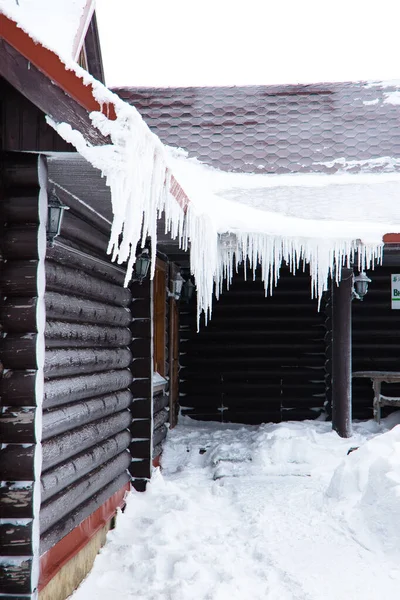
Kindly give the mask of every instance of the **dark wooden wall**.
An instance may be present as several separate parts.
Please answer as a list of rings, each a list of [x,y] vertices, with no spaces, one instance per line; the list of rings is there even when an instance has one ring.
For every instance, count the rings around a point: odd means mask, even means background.
[[[0,359],[3,370],[0,382],[0,404],[1,408],[0,425],[0,520],[0,591],[5,594],[18,594],[22,597],[30,598],[32,565],[34,550],[34,504],[35,482],[40,475],[40,458],[37,452],[37,437],[35,429],[35,411],[40,411],[40,382],[41,376],[36,347],[39,327],[40,303],[44,300],[39,298],[38,272],[43,264],[43,259],[39,260],[38,238],[39,222],[39,203],[38,158],[33,155],[5,155],[0,152],[0,242],[1,254]]]
[[[106,251],[108,240],[107,224],[91,218],[85,208],[56,186],[56,191],[64,203],[71,207],[64,215],[60,236],[56,239],[54,248],[48,248],[46,259],[46,348],[43,429],[42,501],[40,517],[41,539],[41,555],[49,549],[129,481],[131,428],[132,378],[130,367],[132,359],[131,334],[131,291],[123,286],[125,271],[111,263]]]
[[[258,271],[254,283],[250,274],[246,282],[242,272],[235,277],[230,290],[223,293],[219,301],[214,301],[212,320],[196,334],[196,301],[181,307],[180,401],[182,406],[190,408],[182,412],[199,419],[258,424],[264,422],[318,417],[325,401],[325,314],[317,311],[317,302],[310,297],[310,278],[307,273],[299,272],[293,277],[287,268],[282,268],[279,284],[271,297],[265,298],[263,285]]]
[[[46,123],[44,113],[42,112],[21,94],[10,85],[5,79],[0,76],[0,150],[19,151],[71,151],[75,149],[72,146],[60,138],[53,128]]]

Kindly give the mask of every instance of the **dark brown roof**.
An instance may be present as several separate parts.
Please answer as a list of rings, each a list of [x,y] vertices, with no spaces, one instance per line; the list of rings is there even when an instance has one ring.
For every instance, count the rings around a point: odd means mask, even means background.
[[[342,162],[363,161],[383,157],[400,158],[400,104],[389,103],[398,88],[389,84],[371,84],[359,82],[305,85],[178,88],[120,88],[115,90],[123,99],[136,106],[150,127],[165,144],[183,148],[203,162],[227,171],[267,173],[334,172],[343,168]],[[358,171],[400,170],[400,165],[392,167],[389,160],[378,166],[369,164],[346,166],[347,170]],[[338,159],[345,159],[332,165],[324,164]]]

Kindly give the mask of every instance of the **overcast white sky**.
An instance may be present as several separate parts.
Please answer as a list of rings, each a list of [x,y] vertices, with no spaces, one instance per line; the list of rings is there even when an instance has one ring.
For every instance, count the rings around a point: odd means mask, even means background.
[[[107,83],[110,86],[122,85],[143,86],[226,85],[286,83],[372,79],[400,79],[400,0],[232,0],[97,0],[97,11]]]

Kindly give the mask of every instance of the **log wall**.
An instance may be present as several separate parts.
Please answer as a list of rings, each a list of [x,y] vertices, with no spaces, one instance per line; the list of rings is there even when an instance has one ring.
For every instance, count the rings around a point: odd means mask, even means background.
[[[60,235],[55,241],[55,246],[46,250],[46,307],[43,424],[42,498],[40,517],[40,554],[44,554],[130,480],[131,408],[133,397],[130,387],[132,382],[131,313],[132,293],[123,286],[125,271],[112,263],[106,252],[108,237],[108,224],[87,211],[86,207],[66,192],[55,186],[55,191],[69,208],[64,215]],[[27,314],[18,320],[30,320]]]
[[[38,564],[38,528],[34,522],[38,517],[38,508],[40,484],[40,428],[37,417],[41,412],[43,382],[44,276],[45,230],[39,224],[41,196],[38,169],[40,159],[34,155],[8,154],[0,153],[0,239],[1,259],[0,288],[1,292],[0,319],[1,330],[0,345],[0,401],[1,405],[0,428],[0,597],[30,598],[36,583],[33,566]]]

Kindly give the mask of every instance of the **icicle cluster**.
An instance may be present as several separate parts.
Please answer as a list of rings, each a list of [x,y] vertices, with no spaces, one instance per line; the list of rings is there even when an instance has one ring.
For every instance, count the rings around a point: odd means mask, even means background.
[[[111,137],[112,145],[96,147],[89,145],[81,134],[66,124],[51,124],[65,140],[73,144],[79,152],[95,167],[101,170],[111,190],[112,205],[114,217],[108,251],[120,263],[127,262],[126,286],[131,279],[136,255],[136,248],[139,241],[143,246],[148,235],[152,240],[152,275],[154,274],[157,237],[157,221],[164,210],[166,220],[166,232],[179,239],[180,247],[187,250],[190,242],[191,272],[195,278],[197,289],[197,310],[199,327],[200,315],[204,311],[206,324],[211,315],[214,292],[218,298],[223,289],[224,280],[229,285],[240,263],[249,264],[254,276],[255,268],[260,264],[266,295],[271,294],[278,281],[281,264],[284,260],[294,273],[306,263],[310,264],[311,284],[311,295],[320,301],[323,293],[327,289],[329,277],[340,280],[342,266],[350,266],[356,255],[359,269],[373,268],[375,262],[381,260],[382,244],[363,244],[359,241],[297,238],[239,231],[230,235],[228,244],[225,236],[220,236],[212,217],[193,203],[189,203],[186,215],[170,191],[171,178],[164,147],[156,136],[152,134],[134,108],[123,103],[117,106],[118,119],[112,122],[100,113],[91,113],[92,121],[103,134]]]

